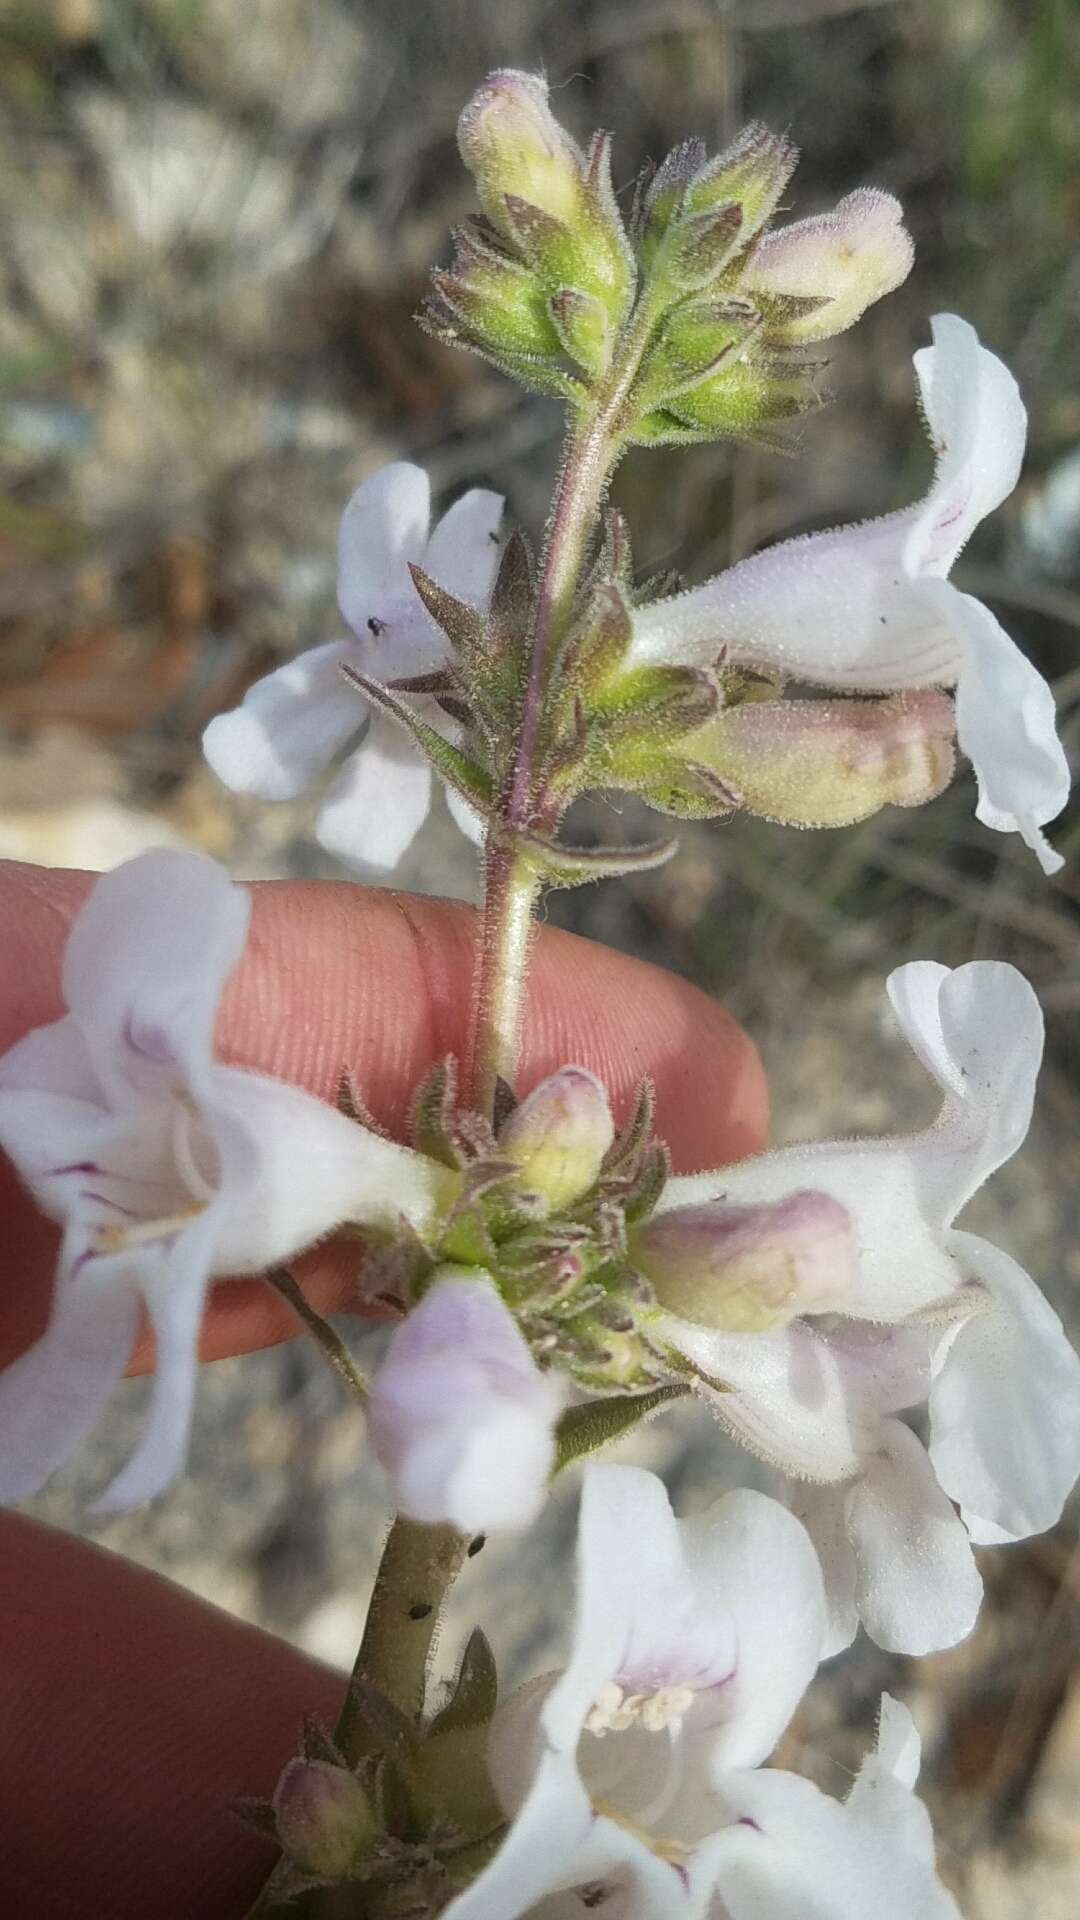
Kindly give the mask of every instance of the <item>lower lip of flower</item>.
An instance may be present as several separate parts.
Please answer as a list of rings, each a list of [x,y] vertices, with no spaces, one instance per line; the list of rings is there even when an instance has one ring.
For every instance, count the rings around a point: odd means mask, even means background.
[[[593,1802],[594,1812],[633,1836],[656,1857],[673,1867],[681,1873],[686,1866],[691,1852],[683,1843],[655,1835],[634,1823],[620,1809],[601,1799]]]

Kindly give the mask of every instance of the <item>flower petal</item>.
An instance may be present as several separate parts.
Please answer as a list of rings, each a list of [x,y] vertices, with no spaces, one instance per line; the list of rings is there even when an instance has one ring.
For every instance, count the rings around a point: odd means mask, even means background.
[[[494,1858],[478,1877],[446,1907],[442,1920],[517,1920],[553,1889],[574,1885],[575,1863],[580,1850],[584,1848],[596,1820],[571,1755],[548,1753],[541,1758],[529,1795]]]
[[[954,1902],[935,1876],[930,1821],[920,1802],[897,1782],[882,1778],[876,1794],[842,1806],[804,1779],[777,1769],[723,1775],[717,1784],[729,1806],[732,1822],[710,1840],[690,1866],[693,1881],[712,1884],[729,1920],[863,1920],[871,1911],[878,1920],[961,1920]]]
[[[489,596],[498,560],[498,532],[504,505],[502,496],[489,490],[477,488],[468,491],[445,512],[434,528],[423,557],[423,568],[450,594],[478,608],[484,607]]]
[[[1051,688],[980,600],[961,593],[948,582],[926,580],[922,589],[950,624],[964,655],[956,695],[957,740],[962,752],[972,761],[978,785],[977,818],[993,831],[1019,832],[1048,874],[1058,871],[1064,862],[1049,845],[1040,829],[1064,809],[1071,789],[1071,773],[1056,728],[1056,708]]]
[[[316,838],[327,851],[348,862],[372,866],[385,871],[394,869],[426,819],[430,804],[432,770],[403,729],[383,714],[374,714],[365,741],[345,763],[322,803],[316,822]]]
[[[1054,1526],[1080,1469],[1080,1364],[1059,1319],[1032,1280],[1009,1255],[976,1236],[957,1232],[953,1237],[960,1257],[991,1291],[990,1306],[963,1324],[949,1344],[930,1394],[931,1456],[940,1484],[961,1506],[972,1537],[978,1543],[1022,1538]]]
[[[430,516],[430,483],[424,470],[412,463],[400,462],[387,465],[369,477],[353,493],[343,513],[338,540],[338,601],[343,618],[356,635],[367,638],[369,620],[385,619],[388,599],[401,596],[408,585],[407,564],[422,560]]]
[[[67,1004],[80,1019],[98,1071],[114,1082],[125,1054],[128,1077],[156,1079],[180,1069],[191,1078],[208,1069],[217,1007],[224,984],[242,954],[250,912],[249,897],[216,862],[199,854],[156,848],[101,877],[74,923],[63,959],[62,986]]]
[[[198,1339],[206,1293],[213,1223],[206,1212],[166,1251],[145,1260],[140,1281],[156,1339],[156,1356],[150,1407],[134,1453],[94,1506],[101,1512],[121,1512],[145,1503],[168,1487],[181,1469],[186,1456],[198,1366]]]
[[[877,1414],[850,1395],[843,1366],[827,1340],[800,1321],[767,1333],[750,1335],[724,1334],[666,1317],[658,1324],[657,1333],[702,1370],[694,1388],[723,1427],[739,1442],[784,1473],[816,1481],[834,1481],[857,1473],[862,1449],[872,1441],[877,1429]]]
[[[40,1340],[0,1373],[0,1503],[13,1503],[36,1493],[56,1468],[72,1455],[95,1424],[125,1371],[135,1337],[138,1315],[138,1292],[131,1273],[113,1262],[109,1273],[91,1276],[85,1271],[58,1281],[50,1323]]]
[[[898,1321],[956,1290],[960,1276],[923,1207],[921,1154],[932,1151],[932,1135],[890,1139],[816,1143],[775,1150],[710,1174],[677,1178],[668,1183],[660,1204],[663,1215],[675,1206],[700,1205],[707,1197],[731,1206],[752,1206],[775,1202],[804,1189],[826,1194],[846,1210],[850,1223],[852,1256],[844,1263],[842,1291],[828,1305],[837,1312],[879,1321]]]
[[[679,1523],[680,1538],[701,1609],[714,1619],[722,1608],[734,1622],[736,1648],[733,1673],[717,1694],[723,1718],[714,1722],[708,1739],[715,1766],[750,1767],[764,1762],[786,1728],[822,1657],[826,1623],[824,1591],[818,1559],[804,1527],[778,1502],[752,1490],[740,1489],[728,1493],[701,1516]]]
[[[713,665],[722,652],[730,664],[744,663],[823,687],[883,692],[954,683],[960,670],[963,651],[933,602],[903,570],[902,557],[917,508],[858,525],[795,538],[758,553],[689,592],[635,611],[629,664]]]
[[[862,1475],[847,1491],[847,1526],[856,1568],[856,1604],[866,1630],[887,1651],[920,1655],[953,1645],[965,1637],[975,1623],[981,1601],[982,1584],[963,1525],[939,1485],[923,1446],[900,1421],[890,1421],[882,1429],[877,1448],[864,1462]]]
[[[341,640],[310,649],[251,685],[239,707],[215,717],[203,733],[203,753],[213,772],[233,791],[273,801],[290,799],[300,794],[363,724],[368,710],[360,695],[339,672],[343,663],[357,658],[356,642]]]
[[[947,1226],[987,1178],[1020,1148],[1028,1132],[1044,1041],[1044,1023],[1037,997],[1024,976],[1007,962],[972,962],[952,970],[927,962],[911,962],[891,973],[886,986],[896,1017],[910,1046],[939,1084],[945,1100],[935,1126],[903,1143],[916,1180],[919,1203],[928,1221],[939,1230]]]
[[[295,1254],[346,1221],[394,1234],[405,1220],[420,1234],[431,1230],[439,1210],[449,1206],[461,1184],[453,1174],[426,1156],[382,1138],[309,1093],[271,1077],[239,1069],[215,1067],[209,1116],[223,1161],[221,1217],[215,1233],[214,1273],[258,1272]]]
[[[804,1525],[816,1549],[824,1581],[827,1621],[821,1657],[829,1658],[849,1647],[858,1632],[859,1618],[856,1600],[856,1569],[847,1530],[847,1506],[848,1484],[824,1486],[795,1482],[789,1487],[789,1500],[793,1512]]]
[[[522,1334],[491,1280],[471,1269],[446,1268],[396,1330],[372,1389],[369,1426],[375,1451],[390,1480],[397,1509],[424,1523],[448,1522],[464,1533],[526,1528],[543,1505],[554,1457],[554,1425],[561,1397],[558,1384],[537,1369]]]
[[[1027,418],[1017,383],[1003,362],[981,344],[974,328],[957,315],[939,314],[931,322],[933,345],[915,353],[914,362],[926,422],[938,456],[933,484],[912,528],[904,560],[907,572],[947,574],[974,528],[1010,495],[1018,481],[1025,447]]]
[[[578,1596],[572,1656],[543,1709],[543,1730],[552,1747],[569,1751],[576,1747],[586,1717],[606,1682],[616,1681],[627,1693],[649,1693],[675,1685],[701,1690],[728,1680],[735,1662],[734,1634],[723,1591],[706,1590],[693,1578],[665,1489],[657,1476],[640,1468],[594,1463],[584,1469],[577,1546]],[[699,1540],[695,1557],[704,1580],[717,1572],[714,1555]]]

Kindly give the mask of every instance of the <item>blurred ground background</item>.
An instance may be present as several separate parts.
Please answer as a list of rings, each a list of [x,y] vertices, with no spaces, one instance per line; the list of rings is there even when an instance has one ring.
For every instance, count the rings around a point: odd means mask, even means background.
[[[1069,744],[1080,729],[1080,7],[1064,0],[447,0],[2,0],[0,21],[0,856],[103,868],[166,838],[206,847],[244,875],[333,872],[310,838],[306,808],[254,808],[225,796],[199,761],[200,728],[267,666],[339,630],[332,597],[336,517],[354,484],[389,457],[422,460],[444,501],[470,483],[496,485],[525,526],[542,525],[558,446],[559,412],[421,336],[409,317],[470,191],[452,144],[459,105],[490,65],[542,63],[574,128],[613,127],[618,181],[692,131],[721,144],[752,114],[789,129],[806,156],[788,201],[802,215],[866,180],[901,194],[918,244],[914,275],[833,353],[834,406],[806,426],[796,460],[712,448],[631,458],[616,482],[643,560],[679,564],[695,578],[779,535],[906,504],[923,490],[931,463],[913,404],[910,359],[936,309],[959,309],[1019,374],[1032,417],[1022,488],[966,553],[955,578],[986,597],[1056,685]],[[750,822],[686,831],[681,859],[658,875],[552,900],[551,918],[676,968],[728,999],[762,1044],[774,1083],[778,1139],[925,1119],[927,1092],[882,1018],[881,977],[901,957],[1010,957],[1040,988],[1051,1040],[1033,1140],[971,1213],[1026,1263],[1077,1326],[1076,1013],[1080,1005],[1079,818],[1052,830],[1071,863],[1051,884],[1022,848],[977,826],[968,775],[934,807],[817,840]],[[928,1740],[927,1786],[944,1867],[972,1920],[1073,1916],[1080,1868],[1080,1567],[1075,1516],[1048,1538],[986,1557],[990,1601],[969,1644],[929,1662],[895,1661],[864,1645],[817,1685],[786,1749],[838,1792],[869,1733],[883,1682],[910,1701]],[[203,1384],[192,1475],[152,1512],[92,1525],[86,1506],[139,1419],[143,1387],[125,1388],[96,1452],[59,1479],[36,1506],[332,1659],[347,1661],[358,1636],[382,1509],[356,1419],[303,1346],[211,1369]],[[550,1566],[572,1536],[565,1498],[526,1551],[479,1560],[463,1601],[494,1625],[509,1671],[550,1653],[568,1592]],[[746,1469],[689,1419],[638,1443],[690,1506]],[[403,885],[472,896],[475,856],[440,817],[408,858]]]

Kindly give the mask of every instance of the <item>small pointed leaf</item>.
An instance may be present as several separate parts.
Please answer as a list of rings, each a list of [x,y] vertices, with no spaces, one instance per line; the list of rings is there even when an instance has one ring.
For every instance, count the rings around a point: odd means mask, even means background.
[[[677,850],[677,841],[673,839],[632,847],[607,847],[583,848],[563,845],[534,832],[523,834],[520,839],[520,848],[523,858],[543,880],[550,884],[566,888],[589,883],[595,880],[646,871],[666,863]]]
[[[562,1415],[556,1427],[556,1455],[554,1475],[574,1463],[612,1444],[674,1399],[685,1396],[687,1389],[675,1384],[655,1388],[639,1395],[621,1395],[593,1400],[570,1409]]]
[[[386,687],[345,663],[340,671],[363,692],[366,698],[393,718],[409,732],[439,775],[478,811],[486,817],[492,803],[492,785],[489,775],[468,755],[448,741]]]
[[[451,595],[418,566],[410,563],[409,570],[418,595],[426,609],[445,635],[454,653],[463,656],[466,661],[471,660],[481,645],[484,631],[483,617],[476,609]]]
[[[496,1709],[498,1684],[496,1664],[490,1644],[481,1629],[476,1628],[470,1636],[465,1648],[457,1680],[450,1700],[434,1719],[431,1729],[432,1736],[455,1730],[489,1725]]]

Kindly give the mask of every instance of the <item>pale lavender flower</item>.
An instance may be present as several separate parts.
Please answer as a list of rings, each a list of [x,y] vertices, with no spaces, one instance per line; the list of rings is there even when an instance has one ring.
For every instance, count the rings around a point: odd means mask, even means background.
[[[539,1371],[516,1322],[491,1280],[475,1270],[448,1267],[437,1273],[427,1293],[396,1330],[372,1388],[369,1427],[374,1449],[389,1478],[395,1508],[418,1522],[449,1522],[465,1534],[526,1527],[536,1519],[545,1499],[554,1459],[554,1425],[562,1399],[557,1381]]]
[[[249,897],[209,858],[170,850],[145,853],[100,880],[73,926],[64,957],[62,983],[67,1015],[30,1033],[0,1060],[0,1140],[39,1204],[64,1230],[50,1324],[41,1339],[0,1374],[0,1500],[15,1501],[34,1492],[92,1428],[128,1363],[143,1301],[157,1337],[157,1367],[147,1421],[137,1447],[104,1498],[111,1508],[134,1505],[161,1491],[183,1465],[194,1391],[199,1326],[210,1276],[258,1272],[295,1254],[346,1220],[392,1230],[404,1216],[419,1230],[429,1226],[453,1176],[422,1156],[377,1137],[317,1098],[267,1076],[217,1064],[213,1056],[213,1026],[222,989],[243,950],[250,909]]]
[[[831,1294],[815,1265],[813,1290],[789,1303],[766,1332],[721,1331],[701,1314],[661,1322],[663,1334],[699,1371],[698,1390],[732,1436],[791,1478],[791,1497],[822,1551],[832,1616],[830,1651],[848,1643],[861,1619],[876,1641],[894,1650],[918,1654],[951,1644],[971,1629],[982,1587],[969,1544],[1025,1537],[1053,1526],[1080,1467],[1080,1364],[1055,1314],[1032,1281],[1006,1254],[953,1223],[984,1180],[1017,1150],[1028,1131],[1044,1036],[1038,1000],[1020,973],[1004,963],[976,962],[952,971],[932,963],[911,963],[890,976],[889,992],[904,1034],[944,1095],[936,1125],[908,1137],[830,1142],[778,1150],[709,1174],[671,1180],[660,1202],[659,1224],[689,1207],[697,1223],[711,1199],[721,1228],[731,1208],[767,1208],[809,1189],[830,1198],[847,1212],[851,1241],[835,1260]],[[928,1448],[897,1415],[926,1402],[930,1413]]]
[[[956,1909],[936,1878],[928,1817],[910,1790],[918,1767],[918,1741],[905,1708],[885,1702],[880,1745],[842,1805],[796,1775],[762,1768],[817,1669],[826,1625],[820,1570],[805,1531],[779,1504],[751,1491],[733,1491],[692,1521],[676,1522],[660,1480],[637,1468],[593,1464],[585,1469],[578,1541],[577,1615],[569,1664],[517,1691],[495,1717],[489,1756],[492,1781],[513,1825],[490,1866],[448,1907],[445,1920],[512,1920],[524,1914],[569,1920],[591,1905],[619,1920],[759,1920],[864,1920],[868,1910],[886,1920],[956,1920]]]
[[[427,674],[447,664],[447,641],[416,594],[408,565],[419,565],[447,591],[479,609],[486,605],[498,558],[497,533],[503,505],[500,496],[481,488],[469,491],[430,529],[430,483],[422,468],[397,462],[378,471],[356,490],[344,511],[339,536],[337,600],[352,637],[312,648],[252,685],[239,708],[213,719],[203,736],[204,753],[215,773],[233,790],[269,800],[293,799],[311,785],[361,729],[369,709],[341,671],[347,664],[380,683]],[[323,797],[315,828],[319,843],[338,856],[384,869],[393,869],[425,820],[430,806],[432,770],[406,732],[385,714],[373,711],[361,744],[347,757]],[[429,696],[416,696],[417,710],[449,738],[453,726]],[[447,795],[461,829],[477,837],[480,824],[456,795]]]
[[[964,321],[951,314],[933,320],[934,345],[915,354],[916,376],[938,463],[930,490],[921,504],[874,521],[794,539],[760,552],[687,593],[637,611],[631,662],[711,665],[718,656],[818,686],[870,694],[955,685],[957,741],[976,769],[979,819],[994,830],[1019,832],[1049,873],[1062,865],[1040,829],[1064,808],[1070,789],[1069,765],[1056,735],[1053,692],[985,606],[946,578],[975,527],[1015,488],[1023,457],[1027,418],[1014,378]]]

